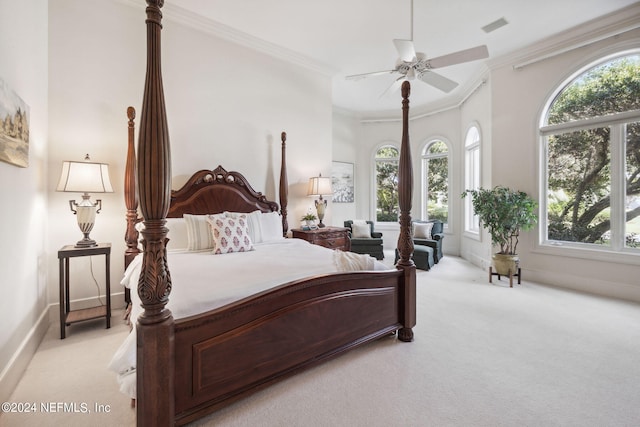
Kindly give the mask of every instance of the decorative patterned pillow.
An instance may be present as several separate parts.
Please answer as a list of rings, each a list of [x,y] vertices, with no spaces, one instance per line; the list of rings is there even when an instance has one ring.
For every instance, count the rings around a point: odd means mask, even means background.
[[[365,223],[363,223],[365,224],[353,222],[351,227],[352,229],[352,238],[371,238],[371,236],[370,232],[371,232],[369,224]]]
[[[218,216],[217,217],[211,216],[207,220],[211,228],[211,234],[213,242],[213,254],[222,254],[238,252],[244,252],[253,250],[253,244],[249,235],[248,230],[247,215],[242,214],[236,217]]]
[[[432,239],[432,234],[431,234],[433,226],[433,225],[432,221],[428,223],[414,223],[414,238],[431,239]]]

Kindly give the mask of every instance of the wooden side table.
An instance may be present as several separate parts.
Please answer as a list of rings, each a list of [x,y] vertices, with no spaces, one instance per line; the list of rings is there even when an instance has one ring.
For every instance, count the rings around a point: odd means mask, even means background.
[[[344,251],[350,251],[350,241],[348,233],[349,229],[341,227],[325,227],[312,230],[292,229],[292,238],[299,238],[310,242],[310,243],[326,247],[332,249],[338,249]]]
[[[85,248],[77,248],[73,245],[67,245],[63,247],[58,251],[59,264],[60,310],[60,331],[61,339],[64,339],[66,335],[66,327],[72,323],[103,317],[106,317],[106,329],[110,328],[111,309],[110,286],[110,261],[111,243],[101,243],[96,246]],[[105,255],[106,269],[106,305],[77,310],[70,310],[69,281],[69,259],[75,257],[93,256],[95,255]]]

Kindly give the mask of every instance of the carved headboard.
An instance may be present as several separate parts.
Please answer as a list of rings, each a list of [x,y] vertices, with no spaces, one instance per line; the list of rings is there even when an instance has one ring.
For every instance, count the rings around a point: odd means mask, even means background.
[[[195,173],[181,189],[172,191],[170,207],[167,217],[180,217],[184,214],[212,214],[226,211],[239,212],[251,212],[257,210],[264,212],[278,211],[279,207],[277,203],[267,200],[265,196],[254,190],[243,175],[237,172],[227,172],[221,165],[214,170],[202,170]]]

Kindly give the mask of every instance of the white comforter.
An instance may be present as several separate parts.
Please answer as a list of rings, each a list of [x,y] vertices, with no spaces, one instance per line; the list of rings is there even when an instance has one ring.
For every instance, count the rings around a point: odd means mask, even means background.
[[[387,270],[387,267],[370,256],[331,250],[311,244],[301,239],[284,239],[273,242],[256,244],[253,251],[212,256],[211,251],[195,252],[168,252],[167,256],[172,282],[172,289],[167,307],[177,319],[205,312],[281,284],[315,275],[336,272],[360,270]],[[135,399],[136,332],[132,331],[113,357],[109,368],[117,373],[121,391]],[[128,267],[121,284],[131,289],[132,307],[131,320],[134,325],[138,316],[142,310],[136,290],[142,262],[141,254]]]

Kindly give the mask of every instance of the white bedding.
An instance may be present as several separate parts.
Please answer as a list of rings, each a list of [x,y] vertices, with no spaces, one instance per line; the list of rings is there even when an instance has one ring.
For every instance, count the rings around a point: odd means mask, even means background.
[[[284,283],[320,274],[336,272],[360,270],[388,270],[386,266],[370,256],[332,250],[311,244],[301,239],[283,239],[275,241],[255,244],[255,250],[247,252],[212,255],[210,250],[197,252],[177,251],[169,251],[167,255],[172,282],[172,289],[167,307],[176,319],[202,313]],[[117,373],[121,391],[135,399],[136,332],[132,331],[115,354],[109,366],[111,370]],[[131,289],[132,306],[131,321],[135,325],[137,317],[142,311],[137,293],[137,285],[143,256],[139,255],[128,267],[121,284]]]

